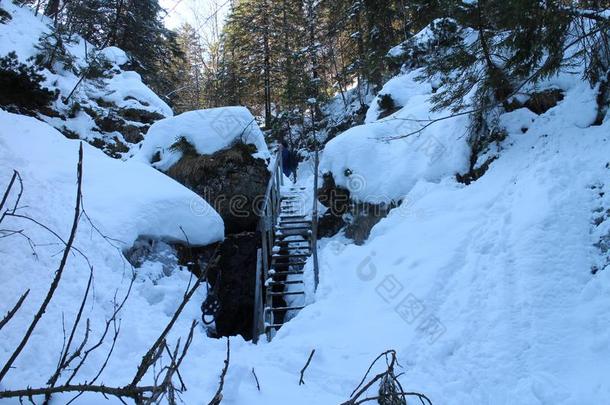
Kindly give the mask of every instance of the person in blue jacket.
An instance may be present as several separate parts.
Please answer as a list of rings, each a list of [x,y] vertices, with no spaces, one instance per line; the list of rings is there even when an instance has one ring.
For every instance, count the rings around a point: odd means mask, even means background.
[[[281,146],[282,150],[281,152],[282,164],[283,172],[286,177],[290,178],[292,174],[296,171],[296,160],[294,152],[290,150],[286,141],[282,141]]]

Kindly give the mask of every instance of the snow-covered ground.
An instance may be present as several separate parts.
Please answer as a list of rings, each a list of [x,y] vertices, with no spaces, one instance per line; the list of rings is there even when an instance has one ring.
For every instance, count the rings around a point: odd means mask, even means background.
[[[99,150],[84,143],[83,174],[83,207],[87,215],[81,215],[75,246],[87,259],[75,252],[70,258],[58,291],[26,348],[2,384],[1,389],[19,386],[26,380],[28,385],[44,385],[57,361],[64,337],[63,328],[70,327],[84,292],[90,272],[87,261],[93,266],[93,288],[83,315],[91,321],[91,343],[103,333],[105,321],[113,312],[115,298],[119,302],[126,293],[133,271],[121,252],[131,247],[139,236],[170,241],[181,241],[203,246],[223,239],[225,227],[219,215],[199,196],[147,165],[136,162],[124,162],[109,158]],[[0,111],[0,182],[3,194],[15,169],[23,178],[23,193],[17,213],[32,218],[57,233],[63,240],[67,240],[74,211],[79,141],[67,139],[47,124],[32,118]],[[27,289],[31,290],[20,312],[1,332],[0,355],[4,363],[25,331],[45,295],[59,263],[63,244],[48,231],[24,218],[5,218],[0,226],[2,230],[23,231],[23,236],[3,232],[0,241],[0,312],[4,315]],[[132,293],[121,315],[121,335],[107,374],[102,377],[105,384],[123,384],[141,357],[146,346],[154,341],[175,310],[191,278],[189,271],[175,266],[169,275],[158,268],[154,275],[150,266],[138,272]],[[199,304],[206,293],[201,289],[175,331],[186,334],[191,319],[200,317]],[[83,368],[81,381],[91,377],[102,363],[110,347],[108,342],[90,356],[91,363]],[[12,207],[21,189],[15,185],[5,207]],[[78,330],[77,339],[82,339],[83,330]]]
[[[454,173],[467,167],[466,119],[457,118],[432,125],[420,135],[391,141],[387,139],[415,131],[429,115],[430,84],[413,82],[414,73],[396,77],[383,88],[404,108],[380,122],[375,102],[364,125],[350,130],[331,141],[322,155],[322,170],[332,171],[338,183],[351,189],[355,198],[367,201],[403,200],[403,204],[373,228],[370,239],[362,246],[350,245],[343,235],[320,241],[320,287],[307,301],[311,303],[278,332],[273,342],[254,345],[239,338],[231,338],[231,359],[222,404],[337,404],[347,400],[373,359],[384,350],[396,349],[402,367],[400,380],[406,390],[423,392],[436,404],[509,404],[570,405],[610,403],[610,270],[606,251],[594,245],[610,238],[610,122],[594,127],[596,92],[574,75],[560,75],[544,84],[565,90],[565,99],[540,117],[523,108],[499,117],[508,134],[486,175],[469,186],[456,183]],[[75,245],[88,256],[94,268],[94,290],[83,315],[91,320],[91,341],[101,334],[105,319],[113,312],[113,298],[124,296],[132,271],[120,252],[140,236],[184,240],[181,226],[192,242],[203,244],[223,238],[222,221],[204,200],[142,162],[113,160],[85,144],[84,173],[84,207],[96,227],[107,236],[122,241],[106,240],[83,217]],[[0,112],[0,190],[7,184],[14,169],[20,170],[25,185],[21,210],[67,238],[73,210],[78,142],[67,140],[49,126],[33,119]],[[176,266],[168,275],[155,263],[149,263],[138,272],[133,292],[121,314],[121,332],[109,364],[97,382],[116,387],[130,383],[142,356],[168,322],[191,279],[187,271]],[[20,230],[33,239],[35,255],[27,240],[18,235],[0,239],[0,317],[28,287],[31,293],[14,319],[0,333],[0,365],[8,358],[41,302],[58,265],[62,245],[51,235],[29,222],[6,218],[0,228]],[[56,296],[25,350],[0,386],[0,390],[44,385],[56,366],[64,337],[62,320],[70,326],[90,273],[83,258],[72,255]],[[200,325],[180,372],[188,390],[180,395],[185,404],[206,404],[215,393],[225,357],[225,341],[208,338]],[[163,142],[142,147],[148,163],[158,148],[165,150],[182,134],[203,154],[232,143],[235,132],[212,131],[214,123],[197,112],[193,122],[188,114],[150,128],[151,143],[159,132]],[[191,321],[200,318],[199,306],[206,294],[203,287],[184,311],[168,340],[171,344],[186,334]],[[94,376],[110,348],[109,340],[93,355],[75,383]],[[306,385],[299,385],[299,373],[312,349],[317,350],[305,375]],[[87,394],[76,402],[83,404],[118,402]],[[307,184],[311,174],[305,165],[299,174],[300,184]],[[57,396],[56,403],[65,403],[71,396]],[[257,134],[252,142],[263,151]],[[261,385],[258,391],[253,368]]]

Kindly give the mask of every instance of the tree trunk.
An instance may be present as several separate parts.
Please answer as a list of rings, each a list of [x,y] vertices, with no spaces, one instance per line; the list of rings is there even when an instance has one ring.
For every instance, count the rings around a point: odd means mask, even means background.
[[[60,0],[50,0],[48,3],[46,9],[45,7],[44,15],[51,18],[55,18],[59,12],[60,2]]]

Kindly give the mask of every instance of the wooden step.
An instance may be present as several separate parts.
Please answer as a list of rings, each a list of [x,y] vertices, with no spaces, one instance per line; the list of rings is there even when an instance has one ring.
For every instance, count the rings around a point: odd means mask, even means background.
[[[265,284],[265,286],[274,286],[287,285],[304,284],[304,281],[302,280],[281,281],[274,281],[273,279],[269,279]]]
[[[277,271],[273,269],[269,270],[269,275],[273,277],[274,276],[279,276],[298,275],[303,275],[304,271],[303,270],[299,270]]]
[[[311,227],[312,221],[308,220],[296,220],[286,221],[280,220],[279,222],[280,226],[289,225],[300,225],[302,224],[307,225],[310,227]]]
[[[298,243],[305,243],[310,244],[310,240],[308,239],[288,240],[280,240],[276,239],[274,242],[276,243],[276,246],[285,247],[288,245]]]
[[[289,219],[287,220],[302,219],[311,222],[311,220],[307,220],[307,215],[281,215],[279,216],[280,220]]]
[[[309,239],[301,238],[303,239],[293,240],[288,240],[281,238],[277,238],[274,240],[274,244],[277,245],[284,247],[295,244],[296,243],[309,243],[310,245],[311,241]],[[306,236],[304,235],[289,235],[292,236]]]
[[[281,226],[277,229],[281,231],[287,230],[289,231],[300,230],[311,230],[311,227],[309,226],[301,226],[287,227]]]
[[[297,261],[299,262],[294,261],[296,262],[284,263],[279,263],[275,262],[271,265],[275,268],[283,269],[292,266],[298,266],[302,267],[303,266],[308,262],[304,261]]]
[[[269,324],[264,326],[266,331],[270,329],[277,329],[281,328],[284,324],[273,324],[269,325]]]
[[[274,255],[272,256],[272,260],[284,259],[295,258],[300,258],[307,257],[311,256],[309,254],[299,253],[294,253],[296,254],[280,255]]]
[[[296,295],[305,295],[305,291],[290,291],[286,292],[267,292],[267,295],[270,296],[277,296]]]
[[[301,310],[306,307],[302,306],[296,306],[294,307],[279,307],[275,308],[267,307],[266,306],[265,311],[272,312],[278,312],[294,310]]]

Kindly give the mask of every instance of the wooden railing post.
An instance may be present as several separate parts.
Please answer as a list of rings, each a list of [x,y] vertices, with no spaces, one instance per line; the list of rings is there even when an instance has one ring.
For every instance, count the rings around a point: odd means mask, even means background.
[[[260,216],[258,228],[261,234],[261,248],[257,253],[257,271],[255,287],[255,297],[253,325],[253,343],[257,343],[261,333],[265,331],[265,324],[273,324],[273,313],[265,311],[265,306],[270,305],[271,296],[267,295],[263,295],[266,281],[269,277],[270,263],[275,235],[274,234],[274,226],[278,219],[280,208],[280,185],[282,180],[281,173],[281,149],[279,149],[276,156],[271,175],[266,191],[262,210]],[[271,339],[268,333],[266,338]]]
[[[312,229],[311,242],[314,270],[314,284],[315,290],[316,292],[319,284],[319,267],[317,245],[318,223],[318,197],[319,175],[319,145],[316,137],[315,128],[315,110],[312,108],[311,120],[312,118],[312,130],[315,148],[314,157],[314,180],[313,195],[314,193],[312,212]]]
[[[257,252],[256,273],[254,303],[253,326],[253,336],[252,340],[254,344],[257,344],[262,330],[264,331],[264,322],[263,318],[264,310],[262,295],[263,280],[262,267],[263,267],[262,260],[262,250],[258,248]]]

